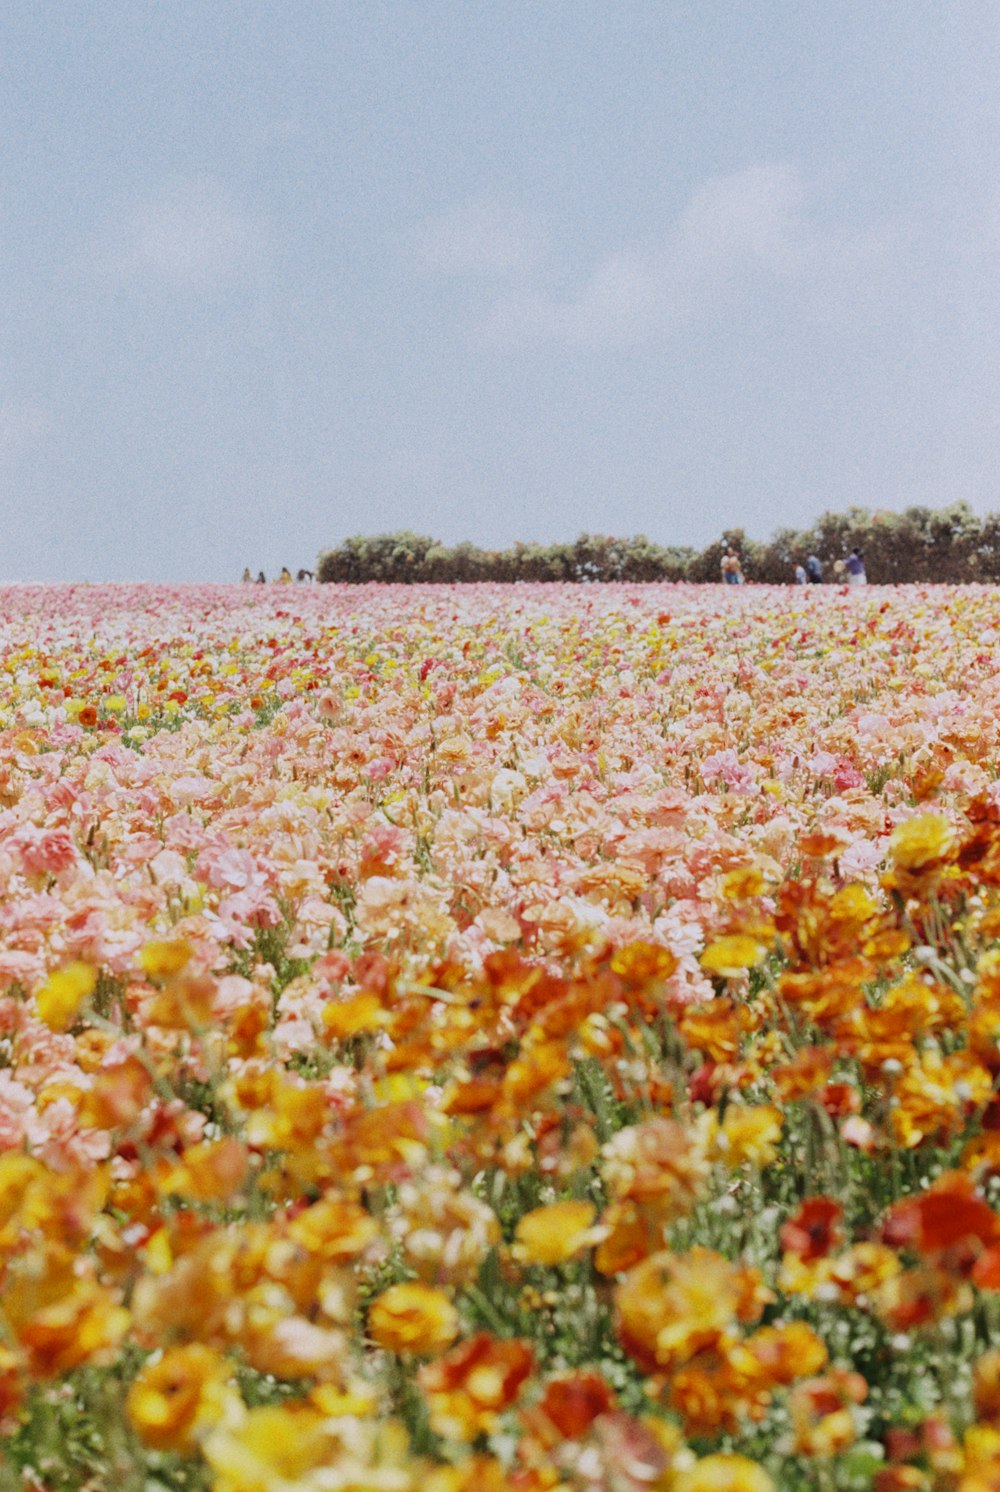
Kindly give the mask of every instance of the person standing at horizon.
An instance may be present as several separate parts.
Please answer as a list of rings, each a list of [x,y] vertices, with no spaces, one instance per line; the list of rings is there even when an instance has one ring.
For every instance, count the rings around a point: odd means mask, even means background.
[[[854,586],[867,584],[867,578],[864,564],[863,551],[856,547],[850,551],[845,563],[848,580],[848,584]]]

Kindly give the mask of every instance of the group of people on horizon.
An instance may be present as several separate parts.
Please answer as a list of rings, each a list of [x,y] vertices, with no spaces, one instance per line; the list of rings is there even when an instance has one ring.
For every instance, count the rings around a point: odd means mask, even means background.
[[[833,572],[836,582],[845,582],[850,585],[865,585],[867,581],[863,551],[856,547],[851,549],[846,559],[838,559],[833,566]],[[800,561],[795,566],[795,582],[801,585],[822,583],[823,577],[823,564],[815,554],[811,554],[807,557],[804,567]]]
[[[863,585],[867,583],[863,551],[857,547],[853,547],[845,559],[838,559],[833,566],[835,583],[845,582],[853,586]],[[796,562],[794,568],[794,583],[799,585],[818,584],[823,582],[823,564],[816,554],[809,554],[803,563],[801,559]],[[740,559],[735,549],[730,545],[724,550],[720,563],[723,583],[735,585],[743,584],[745,580]]]
[[[255,578],[249,567],[245,567],[241,579],[242,583],[252,583],[263,584],[267,583],[267,577],[264,571],[260,570]],[[312,582],[315,577],[313,571],[301,567],[296,573],[294,581],[300,583]],[[293,583],[293,577],[287,566],[283,566],[277,578],[278,583],[286,584]]]

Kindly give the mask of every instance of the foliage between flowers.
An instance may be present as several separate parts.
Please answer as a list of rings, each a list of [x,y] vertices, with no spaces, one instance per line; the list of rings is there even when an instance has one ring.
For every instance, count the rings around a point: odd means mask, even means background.
[[[795,565],[814,553],[826,567],[827,580],[836,579],[833,566],[855,547],[863,548],[869,576],[881,583],[958,582],[1000,582],[1000,515],[977,516],[965,501],[937,510],[915,506],[898,513],[852,508],[845,513],[825,513],[807,530],[780,529],[768,542],[748,538],[742,529],[729,530],[700,552],[690,547],[660,545],[643,536],[619,538],[583,533],[572,544],[519,544],[505,551],[485,551],[469,543],[447,546],[434,539],[407,531],[349,538],[319,557],[317,574],[320,581],[343,583],[593,582],[720,581],[720,561],[727,546],[735,545],[749,580],[774,584],[791,582]]]
[[[628,1492],[793,1489],[971,1492],[1000,1484],[1000,802],[996,594],[987,589],[699,592],[685,587],[308,590],[97,588],[4,591],[0,685],[0,1390],[1,1488],[338,1489]]]

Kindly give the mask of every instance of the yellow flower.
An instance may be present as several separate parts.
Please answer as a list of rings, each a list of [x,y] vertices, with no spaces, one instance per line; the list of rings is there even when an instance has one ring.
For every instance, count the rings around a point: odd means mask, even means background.
[[[709,1456],[697,1462],[693,1468],[680,1474],[673,1484],[673,1492],[775,1492],[775,1486],[769,1475],[758,1465],[739,1455],[718,1454]]]
[[[332,1196],[319,1201],[298,1214],[289,1225],[289,1235],[298,1246],[328,1261],[339,1263],[357,1258],[378,1234],[377,1224],[356,1202]]]
[[[36,993],[36,1013],[39,1019],[54,1031],[65,1031],[72,1023],[85,1000],[92,994],[97,982],[97,971],[87,962],[73,961],[51,975]]]
[[[236,1403],[236,1392],[230,1385],[230,1372],[227,1364],[217,1353],[200,1344],[172,1348],[144,1366],[130,1388],[126,1400],[128,1418],[142,1441],[153,1449],[188,1453],[195,1448],[197,1437],[223,1417],[228,1403]]]
[[[345,1000],[330,1001],[323,1006],[321,1016],[324,1026],[334,1040],[345,1040],[362,1032],[375,1030],[387,1024],[388,1017],[377,994],[369,990],[362,990]]]
[[[202,1452],[213,1473],[213,1492],[328,1492],[335,1488],[353,1492],[405,1492],[419,1484],[412,1472],[408,1435],[402,1425],[393,1419],[329,1415],[320,1407],[303,1403],[252,1408],[239,1421],[218,1426],[206,1439]]]
[[[920,875],[934,869],[952,856],[956,847],[956,837],[950,822],[941,814],[932,812],[906,820],[894,829],[889,842],[894,867],[910,875]]]
[[[326,1415],[332,1417],[350,1416],[356,1418],[377,1416],[379,1408],[378,1393],[368,1385],[356,1384],[343,1388],[334,1383],[319,1383],[309,1392],[309,1403],[319,1409]]]
[[[736,1168],[747,1162],[759,1166],[770,1165],[776,1158],[776,1146],[781,1137],[783,1122],[781,1112],[772,1105],[730,1105],[727,1110],[715,1142],[721,1158],[729,1167]]]
[[[390,1287],[373,1301],[368,1314],[368,1332],[378,1344],[390,1351],[403,1354],[428,1355],[442,1351],[454,1341],[459,1331],[458,1313],[448,1297],[443,1291],[419,1282],[406,1282]]]
[[[26,1355],[29,1370],[37,1377],[55,1378],[91,1360],[106,1359],[116,1348],[130,1325],[129,1311],[117,1304],[116,1297],[98,1282],[90,1265],[78,1263],[78,1251],[50,1241],[19,1260],[5,1282],[4,1309],[11,1332]]]
[[[701,967],[708,972],[720,974],[724,977],[737,977],[746,970],[759,964],[766,954],[766,947],[756,939],[744,934],[734,934],[721,937],[707,947],[700,958]]]
[[[234,1137],[224,1137],[217,1140],[204,1142],[188,1147],[179,1163],[170,1167],[158,1188],[165,1195],[175,1195],[200,1201],[226,1200],[237,1194],[243,1187],[249,1171],[249,1157],[243,1144]]]
[[[595,1241],[592,1226],[596,1213],[595,1207],[589,1202],[568,1200],[536,1208],[521,1218],[516,1228],[516,1240],[513,1250],[514,1257],[525,1263],[550,1266],[563,1263]]]
[[[756,1318],[765,1301],[756,1272],[733,1264],[717,1253],[699,1246],[684,1254],[658,1253],[644,1260],[625,1275],[615,1292],[617,1334],[626,1351],[649,1373],[661,1368],[672,1373],[702,1350],[714,1348],[733,1328],[736,1321]]]
[[[186,939],[179,938],[168,940],[154,940],[147,943],[142,949],[139,956],[139,962],[145,973],[152,978],[169,978],[181,972],[189,963],[194,951],[192,944]]]
[[[322,1412],[311,1407],[306,1409],[290,1406],[263,1406],[251,1409],[241,1424],[232,1428],[221,1425],[207,1437],[202,1453],[213,1471],[215,1492],[269,1492],[313,1484],[305,1476],[327,1464],[335,1448],[326,1430],[327,1418]]]
[[[45,1179],[48,1173],[46,1167],[36,1158],[14,1151],[7,1151],[0,1159],[0,1230],[12,1221],[19,1226],[21,1210],[36,1184]]]
[[[725,873],[721,880],[722,895],[729,900],[737,901],[763,894],[764,888],[764,878],[759,868],[755,866],[739,866]]]

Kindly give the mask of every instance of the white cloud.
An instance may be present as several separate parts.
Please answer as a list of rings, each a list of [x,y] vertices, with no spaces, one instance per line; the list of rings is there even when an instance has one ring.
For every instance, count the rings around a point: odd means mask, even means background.
[[[132,205],[106,234],[101,255],[117,274],[157,280],[173,286],[200,289],[250,281],[260,275],[267,261],[268,236],[264,225],[236,202],[225,185],[212,176],[176,177],[148,197]]]
[[[872,251],[869,242],[818,228],[810,221],[805,183],[793,165],[766,162],[729,175],[712,177],[696,189],[661,239],[641,246],[622,245],[608,252],[568,292],[558,295],[523,281],[498,298],[482,330],[489,339],[504,342],[553,339],[579,346],[632,343],[660,333],[754,290],[808,277],[823,278],[842,261],[855,263]]]
[[[681,213],[670,246],[676,268],[689,273],[696,270],[741,269],[756,265],[781,274],[791,270],[801,255],[806,230],[803,219],[806,191],[798,170],[783,163],[766,163],[726,176],[712,177],[696,190]]]
[[[418,258],[424,268],[441,273],[500,278],[530,269],[537,263],[541,252],[541,235],[525,213],[515,205],[487,195],[471,197],[444,213],[423,223],[417,232],[415,245]]]

